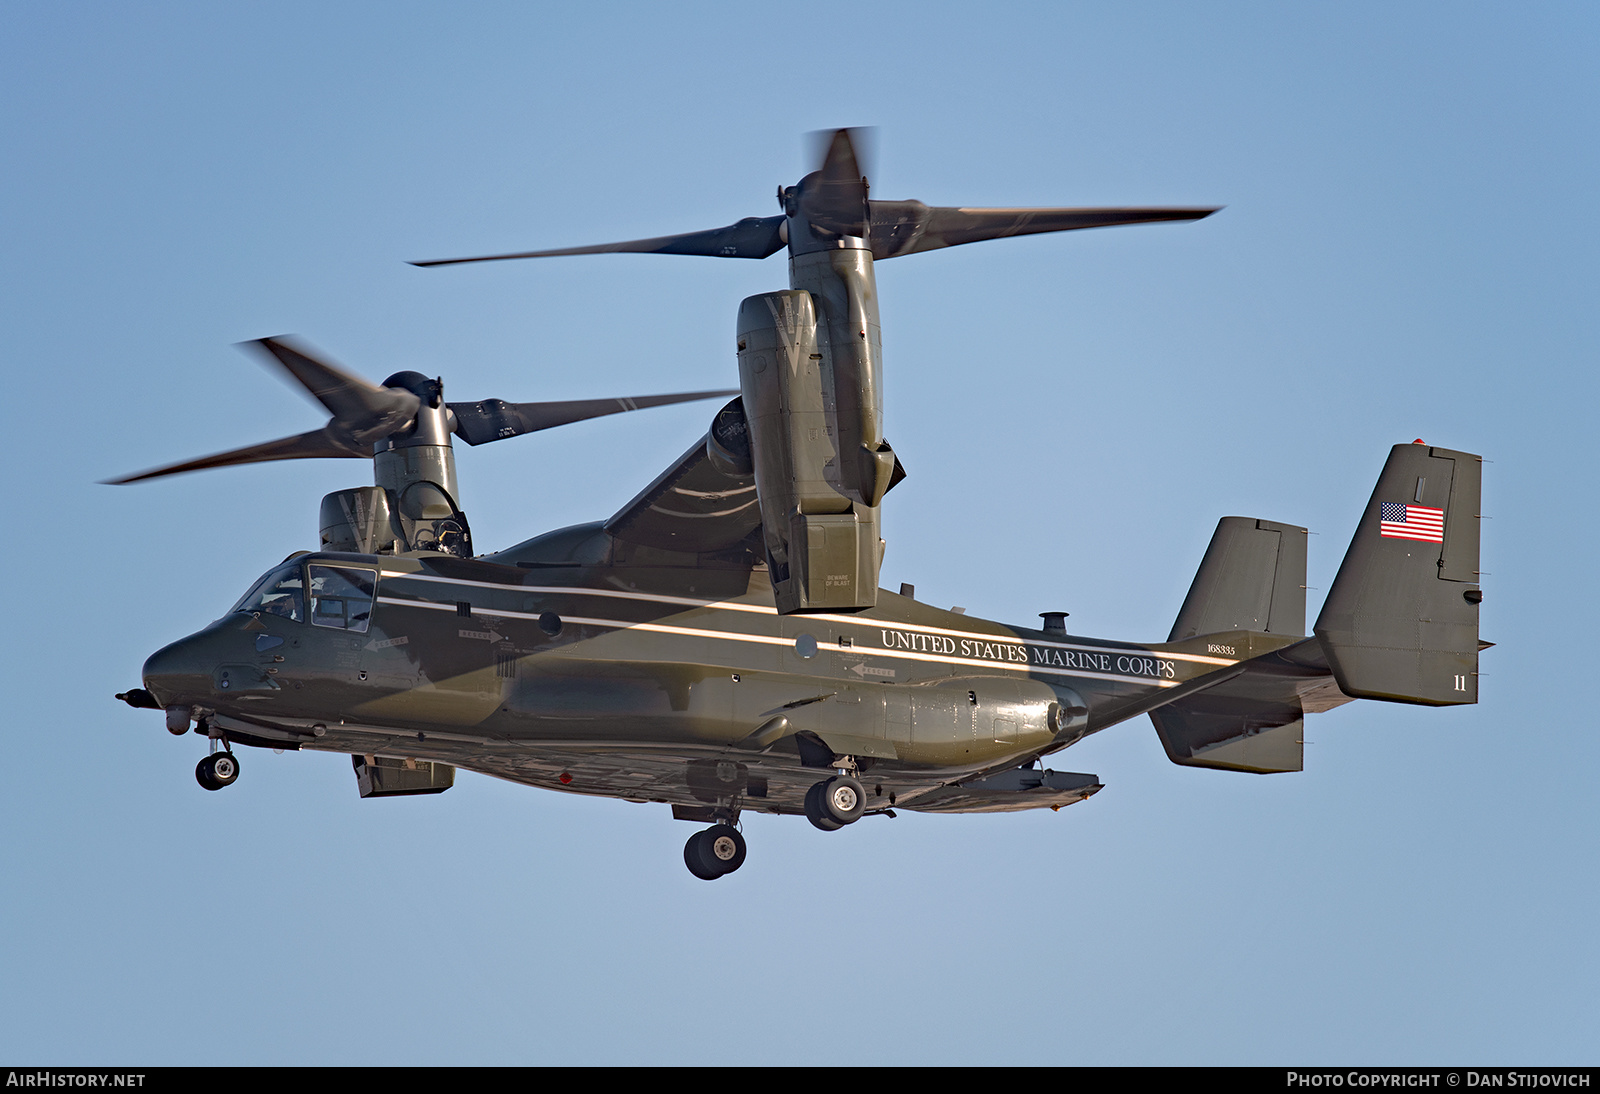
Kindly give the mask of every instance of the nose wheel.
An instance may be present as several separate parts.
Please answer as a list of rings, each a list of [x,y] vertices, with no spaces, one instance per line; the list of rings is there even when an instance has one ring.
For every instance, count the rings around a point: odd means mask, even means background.
[[[196,779],[201,787],[211,791],[219,790],[235,782],[239,774],[239,764],[232,751],[220,751],[202,758],[195,770]]]
[[[703,880],[713,880],[737,870],[744,862],[746,855],[746,843],[740,832],[730,824],[723,823],[693,834],[685,844],[684,855],[686,865],[693,875]]]

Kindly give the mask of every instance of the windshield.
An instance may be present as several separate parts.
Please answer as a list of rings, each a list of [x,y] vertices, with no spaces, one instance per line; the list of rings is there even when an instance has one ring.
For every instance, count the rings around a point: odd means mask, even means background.
[[[233,607],[232,612],[246,612],[277,616],[299,622],[305,620],[302,568],[297,564],[286,564],[268,573]]]

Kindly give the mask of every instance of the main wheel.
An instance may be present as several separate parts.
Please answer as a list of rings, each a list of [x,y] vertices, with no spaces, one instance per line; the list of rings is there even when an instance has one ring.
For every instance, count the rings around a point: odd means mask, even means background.
[[[709,867],[706,862],[709,855],[702,852],[701,845],[708,832],[703,831],[692,834],[684,846],[684,858],[686,866],[693,875],[703,880],[714,880],[721,876],[723,871]]]
[[[734,872],[743,864],[747,850],[745,840],[736,828],[729,824],[722,823],[700,833],[698,848],[702,865],[708,870],[715,870],[719,876]]]
[[[822,793],[828,782],[820,782],[813,785],[807,792],[805,800],[805,813],[809,821],[817,828],[824,831],[835,831],[842,827],[843,823],[833,818],[822,803]]]
[[[821,811],[840,825],[850,824],[861,817],[865,809],[866,797],[864,789],[857,780],[850,776],[838,775],[822,783],[818,796]]]
[[[203,757],[197,765],[195,771],[197,782],[205,789],[215,791],[230,785],[237,780],[239,773],[238,761],[231,752],[225,751]]]

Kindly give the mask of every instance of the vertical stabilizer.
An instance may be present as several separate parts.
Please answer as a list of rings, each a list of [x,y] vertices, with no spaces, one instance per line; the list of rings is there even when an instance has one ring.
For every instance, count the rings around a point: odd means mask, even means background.
[[[1220,520],[1167,641],[1178,642],[1199,636],[1244,631],[1298,637],[1304,635],[1307,540],[1306,528],[1253,518],[1225,517]],[[1266,773],[1302,770],[1303,743],[1302,705],[1297,691],[1276,678],[1247,677],[1149,712],[1169,759],[1181,765]]]
[[[1239,630],[1260,631],[1299,637],[1305,633],[1306,528],[1243,517],[1221,518],[1167,641],[1179,641],[1199,635]]]
[[[1481,456],[1413,443],[1394,446],[1314,628],[1342,692],[1355,697],[1440,705],[1477,702],[1478,603]]]

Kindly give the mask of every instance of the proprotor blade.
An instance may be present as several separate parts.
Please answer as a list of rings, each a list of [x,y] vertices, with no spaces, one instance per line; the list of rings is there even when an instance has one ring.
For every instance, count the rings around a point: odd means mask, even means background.
[[[353,434],[385,434],[404,428],[420,407],[420,400],[412,392],[380,386],[316,358],[280,337],[261,339],[241,344],[259,349],[298,382],[331,413],[335,425]]]
[[[919,201],[870,201],[870,244],[877,260],[984,240],[1022,235],[1140,223],[1198,220],[1218,210],[1213,207],[1037,208],[992,208],[930,207]]]
[[[371,458],[370,448],[353,448],[339,437],[331,425],[322,429],[163,467],[119,479],[103,480],[105,484],[120,485],[192,471],[232,465],[292,459],[315,458]]]
[[[860,237],[867,234],[868,207],[867,196],[868,190],[854,135],[860,130],[839,129],[832,132],[821,168],[802,182],[799,207],[812,225],[837,234]]]
[[[322,429],[166,466],[121,479],[105,480],[108,484],[122,484],[191,471],[239,464],[294,459],[327,458],[371,458],[373,441],[411,426],[422,402],[410,391],[379,386],[318,359],[280,338],[270,338],[242,344],[263,351],[264,357],[279,366],[333,414],[331,420]]]
[[[470,403],[448,403],[455,419],[455,433],[470,445],[476,445],[583,420],[639,409],[712,398],[726,398],[739,394],[738,390],[730,390],[585,400],[515,403],[494,399]]]
[[[766,218],[746,218],[726,227],[663,237],[587,246],[484,256],[412,262],[414,266],[424,267],[501,260],[609,253],[649,253],[763,259],[783,248],[784,243],[779,230],[787,217],[780,215]]]

